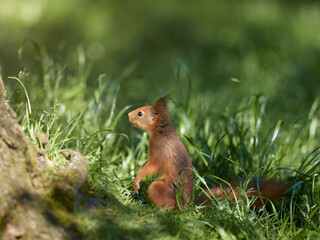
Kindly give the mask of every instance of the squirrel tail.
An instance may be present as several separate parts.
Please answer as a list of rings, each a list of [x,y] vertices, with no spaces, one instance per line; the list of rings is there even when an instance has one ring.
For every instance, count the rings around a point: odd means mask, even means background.
[[[253,203],[253,207],[260,207],[265,203],[264,199],[272,199],[283,196],[285,191],[288,189],[286,185],[275,179],[264,180],[252,179],[249,183],[245,190],[247,196],[255,196],[257,197]],[[230,200],[236,200],[239,196],[239,190],[237,187],[233,187],[227,186],[229,187],[221,187],[223,188],[217,187],[208,189],[203,193],[198,196],[195,200],[196,205],[211,205],[211,201],[208,196],[215,197],[225,197],[229,196]]]

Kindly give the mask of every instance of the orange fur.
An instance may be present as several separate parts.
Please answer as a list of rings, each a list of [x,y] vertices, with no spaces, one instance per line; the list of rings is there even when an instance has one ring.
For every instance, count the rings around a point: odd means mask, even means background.
[[[263,204],[267,203],[266,199],[273,199],[282,196],[287,189],[286,185],[282,183],[275,179],[263,180],[252,179],[249,183],[245,190],[248,197],[253,196],[257,197],[253,203],[253,206],[257,207],[261,207]],[[238,199],[239,195],[239,191],[237,186],[238,184],[233,184],[230,188],[230,186],[220,188],[220,187],[211,188],[198,196],[195,201],[196,204],[209,205],[212,203],[207,196],[214,197],[224,197],[229,196],[230,199],[234,200]]]
[[[168,97],[162,97],[152,106],[144,106],[133,111],[128,114],[129,120],[133,125],[149,133],[150,137],[149,146],[149,157],[147,161],[139,171],[134,181],[134,194],[138,194],[141,179],[146,176],[152,175],[156,173],[160,173],[160,178],[152,183],[148,189],[148,196],[155,206],[169,208],[177,206],[176,195],[181,189],[182,195],[179,205],[184,206],[190,202],[193,189],[193,180],[192,163],[184,145],[175,131],[171,123],[167,109],[167,101]],[[247,193],[248,196],[253,195],[268,198],[273,198],[281,195],[286,190],[284,186],[280,184],[275,180],[261,181],[259,191],[257,185],[254,181],[250,183],[247,189],[253,189]],[[232,192],[230,187],[225,189],[213,188],[206,192],[208,195],[221,196],[230,195],[231,199],[238,198],[238,191],[236,187]],[[195,200],[196,204],[202,204],[207,205],[211,204],[204,192]],[[261,199],[257,199],[254,204],[257,206],[263,205]]]

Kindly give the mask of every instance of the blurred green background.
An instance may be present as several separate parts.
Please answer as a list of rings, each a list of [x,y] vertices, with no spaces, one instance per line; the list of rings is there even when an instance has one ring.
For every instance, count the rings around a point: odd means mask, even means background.
[[[36,142],[36,134],[43,133],[48,137],[51,147],[47,157],[56,165],[65,164],[65,158],[61,158],[60,149],[70,148],[81,151],[89,161],[90,188],[99,199],[105,199],[107,210],[88,217],[89,221],[81,223],[79,228],[83,235],[89,234],[89,239],[98,239],[105,234],[118,234],[133,239],[159,239],[166,234],[189,238],[214,239],[218,238],[213,228],[223,233],[220,238],[277,239],[305,239],[310,229],[318,233],[319,190],[320,90],[320,1],[276,0],[209,0],[161,1],[139,0],[132,1],[106,0],[0,0],[0,66],[7,89],[9,103],[18,114],[18,118],[27,136]],[[172,92],[176,101],[169,104],[169,110],[178,133],[185,144],[195,167],[201,175],[211,180],[217,177],[229,181],[239,178],[255,176],[281,177],[303,182],[300,191],[289,193],[290,207],[284,207],[279,218],[277,213],[247,214],[246,210],[238,213],[238,207],[228,208],[213,205],[214,214],[204,214],[199,210],[200,225],[192,211],[174,218],[167,215],[151,217],[148,211],[144,212],[142,204],[132,198],[132,180],[148,157],[148,136],[131,126],[126,115],[133,108],[154,103],[159,97]],[[120,207],[108,200],[111,191],[122,203],[134,210],[109,211]],[[141,196],[146,199],[146,189],[152,180],[151,176],[141,183]],[[19,77],[20,81],[9,76]]]
[[[118,103],[119,109],[128,104],[152,102],[162,94],[173,92],[175,97],[182,100],[187,95],[209,94],[218,106],[224,107],[230,102],[235,103],[245,95],[253,93],[263,93],[269,98],[269,105],[277,114],[279,118],[286,118],[290,112],[299,116],[307,113],[313,101],[320,93],[320,5],[318,1],[278,1],[274,0],[262,1],[168,1],[122,1],[110,0],[106,1],[72,0],[0,0],[0,61],[3,77],[9,89],[13,89],[16,82],[7,79],[7,76],[18,76],[19,71],[24,70],[31,74],[23,81],[28,89],[37,84],[38,91],[46,89],[44,72],[57,67],[64,73],[63,83],[66,88],[77,82],[68,83],[68,74],[74,75],[84,70],[88,76],[87,87],[97,87],[98,76],[105,73],[108,80],[119,84]],[[19,94],[13,94],[11,101],[20,102],[24,98]],[[245,84],[240,84],[233,82],[239,80]],[[46,69],[43,62],[46,58]],[[33,91],[33,97],[38,94]],[[284,111],[286,116],[280,116]]]

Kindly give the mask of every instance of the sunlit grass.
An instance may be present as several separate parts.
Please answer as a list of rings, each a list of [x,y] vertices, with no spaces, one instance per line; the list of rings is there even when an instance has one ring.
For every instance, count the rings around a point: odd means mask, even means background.
[[[23,75],[10,80],[20,82],[15,90],[22,88],[27,100],[24,108],[20,103],[16,105],[20,121],[27,135],[31,140],[36,141],[39,134],[44,133],[50,142],[50,149],[46,154],[53,165],[63,164],[64,159],[59,158],[59,152],[65,148],[73,148],[83,153],[89,161],[89,174],[88,187],[91,196],[101,200],[103,204],[94,210],[82,213],[80,208],[76,214],[79,231],[88,239],[107,238],[111,239],[132,238],[138,239],[171,238],[181,239],[210,238],[235,239],[278,239],[307,238],[319,237],[320,185],[318,173],[320,165],[320,141],[318,129],[319,110],[319,98],[310,107],[308,116],[285,123],[275,115],[268,106],[268,97],[262,94],[250,94],[232,105],[219,106],[214,103],[214,96],[204,94],[200,96],[189,94],[183,95],[183,103],[179,98],[179,94],[168,104],[173,122],[191,157],[195,170],[195,196],[211,185],[229,184],[234,178],[248,180],[254,177],[277,177],[291,186],[284,197],[259,209],[252,209],[251,204],[254,199],[246,199],[244,191],[240,189],[240,195],[236,202],[232,203],[227,199],[217,199],[211,195],[212,205],[208,207],[190,205],[179,213],[162,211],[153,207],[146,197],[146,190],[155,176],[142,180],[140,195],[133,198],[132,191],[133,179],[148,157],[148,136],[128,124],[126,113],[133,107],[129,105],[122,108],[116,107],[121,86],[103,74],[96,80],[96,88],[87,88],[88,74],[89,70],[79,56],[79,75],[65,76],[59,65],[55,64],[47,71],[42,72],[47,83],[41,88],[25,88]],[[51,58],[47,55],[42,61],[45,66]],[[54,82],[59,78],[59,84]]]
[[[152,2],[148,1],[128,2],[125,9],[116,1],[97,1],[96,5],[88,1],[53,1],[28,0],[22,1],[0,0],[0,26],[2,30],[0,51],[2,76],[8,88],[8,102],[14,109],[26,135],[34,142],[39,142],[43,133],[51,144],[44,146],[38,144],[54,168],[66,164],[59,151],[69,148],[79,151],[88,158],[89,173],[86,194],[104,203],[88,211],[79,210],[74,213],[76,226],[85,239],[320,239],[320,144],[319,39],[320,9],[317,1],[192,1],[181,4],[170,1]],[[166,212],[153,208],[146,195],[147,188],[157,175],[143,179],[139,196],[132,196],[133,179],[148,157],[148,135],[130,125],[127,118],[128,111],[153,102],[168,93],[174,94],[169,104],[169,110],[174,126],[190,154],[196,175],[194,196],[211,186],[229,185],[233,180],[242,179],[244,185],[254,177],[275,177],[288,184],[289,188],[284,197],[260,209],[249,208],[254,199],[246,199],[243,188],[238,201],[230,203],[229,199],[220,199],[210,196],[212,203],[211,207],[188,206],[179,213]]]

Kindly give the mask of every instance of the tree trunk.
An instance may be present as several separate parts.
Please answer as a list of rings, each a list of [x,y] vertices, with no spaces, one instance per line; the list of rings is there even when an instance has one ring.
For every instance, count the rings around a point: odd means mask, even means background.
[[[0,75],[0,239],[16,239],[22,237],[26,239],[75,239],[79,237],[77,230],[73,226],[74,222],[70,218],[74,209],[77,192],[81,186],[86,181],[87,173],[87,161],[81,154],[71,150],[66,151],[62,153],[66,158],[66,167],[61,170],[57,171],[50,169],[47,159],[35,144],[25,137],[21,127],[17,122],[15,112],[11,109],[6,101],[5,87]]]

